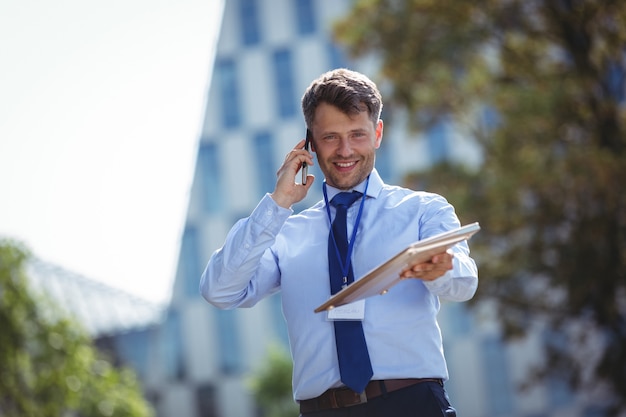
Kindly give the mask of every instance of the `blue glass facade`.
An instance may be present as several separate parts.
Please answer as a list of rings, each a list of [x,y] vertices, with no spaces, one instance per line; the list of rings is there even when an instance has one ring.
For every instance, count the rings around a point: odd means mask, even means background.
[[[200,255],[198,231],[195,227],[187,225],[183,234],[180,255],[180,268],[183,279],[184,296],[194,298],[198,296],[199,279],[201,274],[201,266],[199,263]]]
[[[278,107],[277,112],[281,118],[287,118],[295,116],[298,110],[298,99],[295,90],[295,86],[293,77],[292,52],[288,49],[281,49],[274,52],[272,57],[273,61],[273,71],[275,88]]]
[[[309,35],[315,33],[317,26],[315,10],[313,3],[313,0],[295,0],[295,5],[297,26],[297,30],[300,35]]]
[[[177,310],[170,308],[166,318],[161,329],[160,348],[161,346],[161,361],[165,375],[168,380],[182,380],[186,377],[186,373],[184,365],[184,360],[182,340],[182,333],[180,315]]]
[[[220,59],[215,63],[214,75],[216,79],[216,84],[219,90],[221,121],[224,128],[235,128],[241,125],[241,121],[239,87],[238,81],[237,66],[234,60],[230,59]]]
[[[256,177],[258,182],[257,189],[257,193],[259,198],[269,192],[273,191],[276,181],[276,164],[275,157],[276,152],[274,148],[273,138],[271,134],[267,132],[260,132],[255,134],[253,140],[254,154],[254,158],[256,162]]]
[[[197,170],[200,176],[199,181],[201,185],[201,197],[203,210],[208,213],[217,213],[222,209],[223,203],[222,175],[223,171],[220,160],[217,143],[207,142],[209,143],[202,143],[198,153]]]
[[[327,50],[328,58],[330,64],[330,68],[327,70],[338,68],[345,68],[349,66],[347,61],[345,52],[341,48],[341,47],[333,43],[328,42],[327,46]]]
[[[234,374],[239,373],[242,369],[242,355],[240,343],[238,335],[239,329],[237,322],[237,310],[227,310],[211,309],[216,323],[217,331],[215,335],[217,338],[218,351],[217,353],[220,370],[225,374]]]
[[[431,159],[431,163],[435,164],[444,161],[449,158],[448,131],[448,127],[446,121],[441,121],[433,126],[427,131],[426,135],[429,153]]]
[[[489,415],[494,417],[499,416],[506,416],[514,411],[514,402],[512,392],[510,388],[511,384],[508,367],[508,361],[506,357],[506,349],[501,339],[495,336],[485,337],[482,343],[483,362],[485,371],[485,380],[488,396],[488,407],[491,409]]]
[[[242,43],[247,46],[256,45],[260,43],[261,39],[260,21],[258,11],[258,5],[257,0],[240,0],[239,7],[241,27]]]

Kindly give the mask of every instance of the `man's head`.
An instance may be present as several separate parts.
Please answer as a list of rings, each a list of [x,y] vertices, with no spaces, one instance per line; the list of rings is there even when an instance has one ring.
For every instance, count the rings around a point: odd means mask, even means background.
[[[317,154],[318,163],[329,185],[342,190],[349,190],[365,180],[374,167],[375,151],[380,145],[382,138],[383,124],[379,118],[382,107],[381,96],[375,84],[362,74],[344,69],[338,69],[324,74],[310,85],[302,98],[302,107],[306,123],[312,134],[311,150]]]
[[[302,99],[302,109],[306,124],[310,128],[314,120],[317,107],[323,102],[334,106],[347,115],[354,115],[366,110],[373,124],[377,125],[382,109],[382,99],[377,87],[368,77],[360,73],[346,69],[337,69],[325,73],[311,83],[305,92]]]

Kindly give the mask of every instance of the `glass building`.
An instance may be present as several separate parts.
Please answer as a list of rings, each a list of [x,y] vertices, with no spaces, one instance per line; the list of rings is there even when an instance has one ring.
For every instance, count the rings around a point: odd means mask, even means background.
[[[251,373],[264,363],[269,346],[276,345],[288,346],[278,293],[250,309],[218,310],[204,301],[198,293],[199,278],[211,254],[221,246],[228,231],[235,221],[249,214],[263,195],[273,190],[276,171],[285,154],[306,132],[300,109],[300,97],[311,81],[325,71],[339,67],[347,67],[362,71],[378,82],[375,59],[351,62],[331,37],[330,29],[335,19],[345,14],[353,3],[348,0],[319,1],[309,0],[226,0],[224,5],[221,29],[208,92],[204,120],[198,140],[196,162],[171,302],[144,326],[101,333],[98,337],[102,346],[114,347],[119,359],[135,367],[143,381],[146,394],[162,417],[251,417],[260,415],[247,385]],[[443,304],[439,318],[451,377],[446,386],[453,403],[464,417],[584,417],[596,414],[559,384],[538,384],[523,393],[515,389],[525,372],[538,358],[543,335],[540,331],[523,341],[505,344],[492,309],[487,302],[470,312],[464,303]],[[400,183],[407,172],[424,168],[435,161],[452,160],[475,165],[480,162],[480,153],[475,145],[449,123],[443,123],[420,135],[409,133],[401,114],[394,114],[394,124],[385,126],[385,136],[376,161],[377,169],[387,183]],[[320,187],[310,192],[306,200],[294,208],[296,212],[321,198]],[[322,173],[314,166],[311,171],[320,179]]]

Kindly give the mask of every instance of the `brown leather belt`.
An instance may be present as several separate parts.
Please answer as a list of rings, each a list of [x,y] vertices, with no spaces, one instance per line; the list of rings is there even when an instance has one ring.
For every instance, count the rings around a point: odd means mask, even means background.
[[[300,401],[300,411],[302,414],[332,409],[354,406],[355,405],[366,403],[368,399],[372,399],[387,393],[402,389],[423,382],[435,382],[441,385],[443,384],[442,379],[432,378],[415,378],[411,379],[403,379],[381,380],[370,381],[362,394],[357,393],[348,388],[329,389],[318,397]]]

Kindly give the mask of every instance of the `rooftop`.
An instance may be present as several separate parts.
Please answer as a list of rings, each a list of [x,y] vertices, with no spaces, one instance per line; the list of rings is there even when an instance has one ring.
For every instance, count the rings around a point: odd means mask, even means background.
[[[35,290],[51,298],[63,310],[84,325],[86,329],[93,337],[97,337],[120,333],[152,326],[160,323],[167,306],[151,302],[69,271],[55,265],[33,258],[28,265],[28,275]]]

